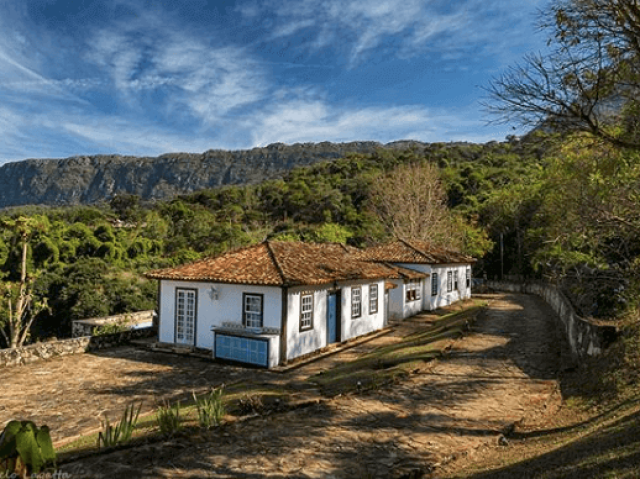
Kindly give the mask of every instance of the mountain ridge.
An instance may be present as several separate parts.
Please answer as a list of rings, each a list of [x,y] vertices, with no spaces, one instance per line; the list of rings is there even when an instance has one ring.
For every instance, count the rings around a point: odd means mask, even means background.
[[[343,157],[348,153],[372,153],[377,149],[404,149],[413,147],[424,150],[429,144],[411,140],[400,140],[385,144],[373,141],[302,143],[290,145],[277,143],[245,150],[208,150],[202,153],[168,153],[153,157],[110,155],[77,156],[61,159],[29,159],[5,164],[0,167],[0,208],[30,205],[60,206],[65,205],[93,204],[109,200],[119,194],[136,194],[143,200],[161,200],[202,189],[226,185],[255,183],[268,179],[281,178],[289,169]]]

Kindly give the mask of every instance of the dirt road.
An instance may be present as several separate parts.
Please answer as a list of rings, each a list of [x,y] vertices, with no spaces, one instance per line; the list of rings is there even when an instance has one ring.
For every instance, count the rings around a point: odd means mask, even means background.
[[[560,348],[552,310],[535,296],[492,295],[490,306],[465,337],[453,342],[449,353],[442,359],[426,364],[400,383],[387,388],[356,395],[335,398],[310,407],[234,423],[202,436],[178,439],[83,460],[63,467],[75,477],[206,478],[314,478],[427,477],[445,463],[450,463],[461,456],[472,457],[482,446],[508,444],[503,435],[520,426],[539,420],[552,413],[559,406],[560,398],[555,378],[559,362]]]

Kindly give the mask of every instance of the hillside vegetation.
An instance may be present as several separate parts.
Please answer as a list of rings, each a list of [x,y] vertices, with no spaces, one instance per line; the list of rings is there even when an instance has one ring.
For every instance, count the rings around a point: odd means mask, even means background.
[[[350,153],[344,158],[293,169],[281,179],[269,180],[254,185],[228,186],[202,190],[167,201],[144,202],[136,195],[121,195],[100,206],[28,207],[4,210],[2,218],[37,217],[43,226],[30,237],[29,270],[35,281],[35,296],[47,299],[48,307],[40,311],[31,338],[70,335],[70,320],[154,308],[157,286],[142,277],[143,271],[178,264],[270,238],[283,240],[332,241],[362,246],[387,239],[394,233],[374,211],[372,191],[381,178],[407,165],[438,165],[446,196],[456,246],[481,259],[476,267],[475,276],[497,277],[503,268],[505,274],[535,277],[571,278],[571,292],[585,314],[601,317],[616,317],[638,305],[637,282],[640,248],[637,232],[640,221],[637,204],[639,158],[634,153],[597,145],[584,137],[559,138],[537,132],[522,140],[483,144],[437,144],[405,150],[379,149],[372,153]],[[19,239],[11,228],[4,228],[0,237],[0,263],[9,281],[18,279],[20,259]],[[503,264],[500,260],[500,234],[504,244]]]

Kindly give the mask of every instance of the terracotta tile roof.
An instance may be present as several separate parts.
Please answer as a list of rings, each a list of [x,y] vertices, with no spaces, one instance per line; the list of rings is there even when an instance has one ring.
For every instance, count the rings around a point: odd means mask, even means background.
[[[430,273],[425,273],[411,269],[395,265],[386,262],[382,262],[378,264],[382,264],[391,270],[395,273],[394,279],[421,279],[425,278],[430,277]]]
[[[357,259],[350,248],[339,244],[326,243],[276,242],[267,241],[258,244],[226,252],[219,256],[198,261],[177,267],[149,272],[145,276],[154,279],[203,281],[284,286],[327,284],[335,281],[365,279],[404,278],[414,274],[425,275],[406,269]]]
[[[463,264],[472,263],[476,261],[475,259],[456,251],[434,246],[429,243],[424,241],[400,239],[392,242],[368,248],[355,256],[360,259],[378,262],[406,263],[423,264]]]

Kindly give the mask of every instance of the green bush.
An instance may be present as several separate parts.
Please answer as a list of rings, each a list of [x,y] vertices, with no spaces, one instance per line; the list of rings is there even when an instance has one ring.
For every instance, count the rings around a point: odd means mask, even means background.
[[[180,416],[180,402],[178,401],[175,405],[171,406],[166,400],[165,403],[158,408],[156,416],[157,423],[161,433],[165,435],[171,435],[180,430],[182,426]]]
[[[112,226],[108,224],[104,224],[97,227],[94,232],[94,236],[99,240],[104,243],[116,243],[116,237],[113,230]]]
[[[39,429],[32,421],[14,421],[8,423],[0,437],[0,472],[3,477],[12,477],[14,473],[22,477],[29,477],[49,467],[56,465],[56,454],[53,446],[48,426],[43,426]]]
[[[130,317],[126,316],[123,319],[110,323],[105,324],[96,328],[93,332],[93,336],[104,336],[108,335],[115,334],[127,331],[131,328],[131,321]]]

